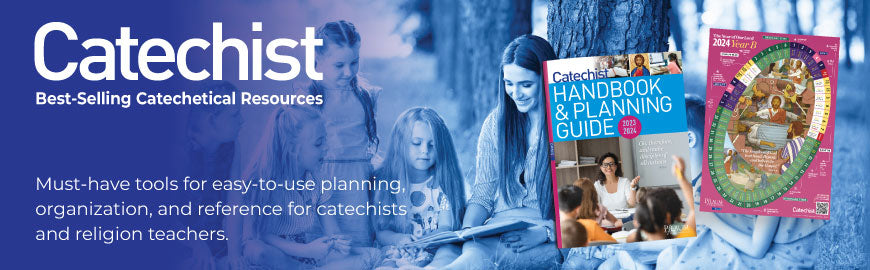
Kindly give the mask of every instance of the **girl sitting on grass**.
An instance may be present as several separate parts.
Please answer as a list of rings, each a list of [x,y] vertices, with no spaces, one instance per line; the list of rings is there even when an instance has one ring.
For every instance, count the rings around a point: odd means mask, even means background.
[[[350,238],[340,234],[335,216],[319,215],[313,211],[307,214],[255,215],[245,217],[243,251],[247,266],[258,269],[290,269],[311,268],[334,269],[370,269],[376,252],[363,248],[351,250]],[[266,179],[278,181],[305,179],[313,179],[312,174],[320,169],[324,154],[325,131],[323,123],[317,110],[301,106],[279,107],[271,116],[252,164],[244,175],[249,179]],[[298,205],[305,205],[315,209],[329,200],[331,193],[321,193],[318,187],[312,190],[289,190],[281,188],[271,191],[254,188],[245,199],[249,205],[278,205],[285,206],[292,202]]]
[[[397,120],[392,130],[390,143],[381,167],[376,170],[375,174],[378,179],[394,179],[402,182],[401,187],[408,187],[406,192],[393,193],[389,190],[377,190],[373,195],[372,201],[406,206],[408,210],[407,215],[375,216],[373,222],[376,233],[376,241],[383,247],[386,257],[382,264],[383,268],[403,267],[417,267],[438,268],[448,264],[458,257],[460,250],[458,246],[448,244],[438,247],[420,248],[403,246],[413,242],[418,238],[437,232],[458,230],[465,205],[463,182],[452,138],[445,123],[436,111],[428,108],[414,107],[403,112]]]

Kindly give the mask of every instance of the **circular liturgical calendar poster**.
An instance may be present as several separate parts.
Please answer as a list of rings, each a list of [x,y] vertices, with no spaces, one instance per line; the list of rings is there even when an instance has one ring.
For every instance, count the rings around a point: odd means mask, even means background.
[[[728,203],[739,207],[756,207],[767,204],[776,199],[792,188],[805,172],[818,150],[830,114],[830,81],[824,64],[813,49],[803,44],[791,42],[784,42],[766,48],[746,63],[734,77],[721,97],[711,128],[709,139],[714,152],[722,152],[726,155],[714,155],[708,163],[712,178],[717,190]],[[811,103],[806,103],[804,97],[797,94],[811,91],[815,94]],[[755,151],[740,151],[748,148]]]

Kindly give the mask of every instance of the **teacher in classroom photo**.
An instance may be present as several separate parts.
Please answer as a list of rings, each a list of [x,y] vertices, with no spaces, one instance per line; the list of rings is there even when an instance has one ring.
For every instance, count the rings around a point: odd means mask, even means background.
[[[633,208],[636,203],[636,197],[639,186],[640,175],[630,180],[624,177],[619,159],[615,153],[606,153],[597,158],[597,163],[600,170],[594,185],[600,199],[600,203],[609,209],[622,209]]]

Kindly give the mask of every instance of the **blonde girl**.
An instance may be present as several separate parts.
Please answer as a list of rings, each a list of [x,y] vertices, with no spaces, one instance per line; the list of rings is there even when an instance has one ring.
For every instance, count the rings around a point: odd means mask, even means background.
[[[432,233],[457,230],[460,228],[460,220],[465,204],[462,176],[452,138],[446,125],[437,112],[429,108],[415,107],[404,111],[397,120],[392,130],[390,143],[382,164],[375,174],[378,179],[394,179],[402,182],[401,187],[408,187],[406,192],[392,193],[388,190],[375,191],[372,200],[387,204],[407,206],[407,215],[378,216],[373,219],[377,242],[385,248],[390,257],[387,263],[396,265],[409,264],[417,266],[441,267],[451,262],[458,256],[459,248],[453,245],[447,245],[425,249],[402,248],[403,244],[410,243],[419,238]]]
[[[379,140],[377,134],[375,118],[375,106],[380,88],[370,86],[358,74],[359,70],[361,37],[352,23],[343,20],[325,23],[316,30],[316,38],[323,40],[323,45],[316,47],[316,67],[323,75],[322,80],[306,82],[300,89],[310,94],[323,95],[323,103],[318,108],[323,117],[326,131],[325,142],[327,146],[319,178],[330,179],[359,180],[368,179],[372,172],[371,158],[376,153]],[[342,232],[350,236],[354,246],[371,246],[374,235],[368,217],[357,215],[345,215],[335,217]],[[367,193],[356,190],[334,191],[330,203],[336,205],[365,205],[369,198]]]
[[[246,239],[243,244],[243,252],[247,265],[255,268],[276,269],[322,268],[343,269],[360,269],[371,263],[368,256],[359,256],[351,254],[350,241],[347,237],[339,234],[334,216],[318,215],[313,211],[307,214],[256,215],[246,216],[243,233]],[[320,168],[323,157],[326,136],[323,124],[318,112],[313,108],[298,106],[296,107],[279,107],[268,120],[265,131],[252,163],[246,171],[246,179],[257,181],[263,179],[282,182],[286,180],[312,179],[312,174]],[[319,189],[309,190],[288,190],[281,188],[271,191],[255,188],[244,197],[248,205],[277,205],[286,206],[290,203],[309,206],[313,209],[326,203],[330,197],[330,193],[321,193]],[[353,251],[357,254],[365,251]]]

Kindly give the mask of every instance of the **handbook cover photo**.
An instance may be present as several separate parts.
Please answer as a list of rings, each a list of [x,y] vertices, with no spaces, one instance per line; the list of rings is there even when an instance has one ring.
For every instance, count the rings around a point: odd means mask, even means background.
[[[691,206],[691,185],[680,172],[676,172],[672,156],[687,158],[689,151],[681,52],[657,52],[552,60],[543,62],[543,71],[550,140],[555,204],[559,210],[559,248],[568,248],[694,236],[694,216]]]
[[[829,219],[830,205],[834,120],[839,38],[716,29],[711,29],[710,40],[705,128],[704,166],[701,191],[701,211],[821,219]]]

